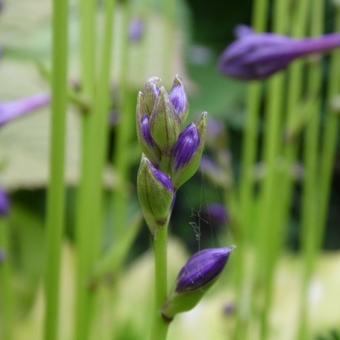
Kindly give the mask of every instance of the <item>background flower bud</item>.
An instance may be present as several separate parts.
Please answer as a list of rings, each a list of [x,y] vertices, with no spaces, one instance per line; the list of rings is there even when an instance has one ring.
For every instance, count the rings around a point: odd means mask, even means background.
[[[156,228],[161,227],[167,223],[169,218],[175,195],[171,178],[159,170],[143,155],[141,161],[137,177],[137,189],[139,201],[146,221],[152,233]]]
[[[0,188],[0,217],[3,217],[8,215],[10,210],[10,202],[7,194],[4,190]]]
[[[183,184],[192,177],[199,167],[202,155],[205,140],[207,121],[207,114],[203,113],[199,122],[197,125],[193,123],[188,126],[180,135],[172,152],[172,176],[175,187],[177,188]]]
[[[226,247],[224,248],[213,248],[200,251],[192,256],[181,270],[177,278],[176,287],[168,300],[164,306],[162,312],[165,317],[171,319],[178,313],[190,310],[195,307],[203,296],[220,275],[224,268],[234,247]]]
[[[130,24],[129,29],[129,40],[132,42],[140,42],[144,34],[145,27],[144,22],[141,18],[134,18]]]
[[[160,149],[163,154],[167,155],[173,147],[177,140],[180,130],[180,119],[174,112],[167,93],[164,87],[160,87],[160,94],[154,107],[150,120],[150,126],[151,134],[157,145]]]
[[[172,104],[175,114],[177,114],[183,124],[185,122],[188,112],[188,101],[187,97],[182,81],[177,75],[174,80],[172,88],[169,94],[169,99],[171,104]]]

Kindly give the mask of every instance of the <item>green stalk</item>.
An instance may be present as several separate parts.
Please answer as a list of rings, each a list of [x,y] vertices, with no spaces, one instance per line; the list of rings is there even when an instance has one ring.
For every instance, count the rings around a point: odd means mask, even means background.
[[[77,227],[78,235],[78,290],[76,316],[76,331],[75,338],[83,340],[89,337],[95,294],[90,289],[90,278],[100,251],[101,235],[103,220],[102,214],[103,196],[103,188],[102,177],[105,164],[108,140],[110,97],[111,56],[112,48],[112,34],[115,0],[105,0],[105,20],[101,53],[99,75],[97,81],[96,92],[90,80],[95,81],[94,57],[93,52],[85,43],[85,34],[88,27],[83,27],[84,39],[83,49],[87,54],[83,61],[84,73],[84,81],[88,82],[86,90],[93,99],[93,111],[84,115],[83,167],[78,206],[78,223]],[[89,33],[93,40],[95,36],[95,3],[91,2],[83,9],[84,26],[88,20],[92,29]],[[90,47],[94,48],[94,40],[90,41]]]
[[[129,154],[128,150],[130,145],[131,136],[135,128],[134,122],[135,98],[135,93],[133,96],[129,93],[127,80],[128,82],[129,48],[128,31],[131,15],[131,5],[129,0],[123,6],[122,31],[124,34],[121,43],[121,66],[120,75],[121,109],[120,116],[121,118],[115,141],[114,160],[113,162],[116,176],[118,180],[117,185],[112,194],[112,206],[114,222],[116,241],[118,241],[125,230],[128,211],[129,184],[128,179],[130,163]]]
[[[236,339],[245,339],[251,315],[251,303],[250,299],[252,288],[252,281],[248,274],[247,270],[249,259],[244,256],[244,252],[247,248],[242,245],[253,238],[252,236],[251,220],[253,215],[251,209],[254,199],[254,178],[253,174],[256,161],[258,142],[259,115],[260,111],[262,85],[256,82],[249,85],[248,93],[247,108],[248,115],[247,117],[244,135],[244,143],[242,153],[242,168],[241,173],[242,179],[240,185],[240,204],[242,211],[243,221],[241,221],[241,226],[242,232],[240,241],[238,245],[239,249],[237,253],[239,258],[237,286],[238,302],[239,307],[234,337]],[[268,7],[268,0],[256,0],[253,15],[253,27],[258,32],[264,31],[266,27]]]
[[[52,114],[51,123],[50,152],[50,181],[47,196],[47,216],[46,223],[47,233],[46,238],[47,246],[45,276],[45,299],[46,304],[44,326],[44,338],[47,340],[54,340],[58,338],[59,306],[59,283],[60,263],[62,236],[64,225],[65,183],[64,176],[65,150],[66,128],[67,93],[67,68],[68,46],[68,0],[53,0],[53,45],[52,49],[53,53],[52,65]]]
[[[260,328],[261,340],[266,340],[269,332],[269,314],[271,309],[274,269],[277,257],[279,253],[278,248],[280,241],[281,234],[277,223],[279,204],[276,191],[279,177],[278,164],[277,165],[282,134],[281,130],[283,107],[284,74],[280,73],[269,80],[269,84],[266,112],[266,123],[264,153],[264,161],[266,168],[266,175],[263,185],[260,198],[260,218],[258,246],[258,271],[263,288],[263,297],[260,308],[260,315],[261,319]],[[285,0],[277,0],[275,4],[274,25],[274,31],[278,33],[285,33],[287,22],[289,3]]]
[[[320,95],[322,76],[321,61],[314,62],[310,70],[308,85],[308,98],[318,98],[313,107],[311,115],[306,127],[305,138],[304,166],[305,170],[303,193],[302,224],[302,247],[304,258],[302,284],[302,290],[300,296],[300,307],[298,337],[301,340],[309,338],[308,316],[308,295],[309,285],[315,262],[318,248],[317,231],[320,222],[319,215],[319,204],[318,200],[319,196],[318,169],[318,143],[319,139],[320,111],[321,107]],[[312,20],[313,24],[311,31],[312,35],[318,36],[322,34],[324,23],[324,4],[319,1],[314,1]]]
[[[320,248],[323,237],[323,230],[327,220],[329,202],[331,185],[331,177],[334,166],[339,127],[339,116],[334,111],[330,109],[326,118],[324,130],[324,136],[322,148],[320,164],[321,164],[320,175],[320,196],[319,200],[320,208],[320,221],[318,233],[315,239],[319,240],[318,248]],[[340,58],[339,51],[334,51],[331,60],[330,74],[330,79],[328,91],[328,109],[334,99],[334,98],[340,91]],[[340,6],[337,6],[336,13],[335,31],[340,32]]]
[[[75,322],[75,329],[74,340],[85,340],[89,331],[89,310],[90,298],[88,288],[88,277],[91,270],[91,264],[93,256],[93,247],[91,237],[91,228],[99,228],[92,224],[92,207],[93,191],[90,185],[92,173],[91,168],[93,160],[90,152],[91,148],[93,129],[94,112],[90,110],[82,112],[82,155],[81,170],[77,195],[76,228],[76,271]],[[93,110],[95,75],[95,66],[96,32],[95,28],[96,4],[96,0],[80,0],[79,4],[80,8],[80,44],[81,74],[82,94],[91,104]]]
[[[165,31],[163,45],[164,43],[163,50],[164,54],[163,55],[163,65],[164,81],[171,81],[172,77],[173,67],[173,57],[174,53],[173,52],[176,47],[175,44],[176,40],[175,39],[175,35],[176,31],[174,23],[175,23],[176,9],[176,2],[173,0],[164,0],[165,25]]]
[[[0,277],[1,297],[0,301],[1,305],[1,318],[2,326],[0,331],[0,335],[1,339],[6,340],[13,340],[13,301],[11,273],[11,267],[9,255],[9,238],[8,221],[2,217],[0,220],[0,249],[4,254],[4,260],[0,264]]]
[[[162,316],[161,311],[167,297],[167,240],[168,226],[163,226],[158,228],[155,232],[153,242],[154,248],[155,284],[155,306],[150,340],[166,340],[169,322],[165,320]]]

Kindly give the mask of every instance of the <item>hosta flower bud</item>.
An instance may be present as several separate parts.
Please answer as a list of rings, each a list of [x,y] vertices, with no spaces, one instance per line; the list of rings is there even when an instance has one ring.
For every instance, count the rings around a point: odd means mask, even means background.
[[[171,211],[175,194],[173,184],[169,176],[159,170],[143,155],[141,161],[137,177],[137,189],[139,201],[146,221],[151,231],[154,232],[156,228],[162,227],[167,224]]]
[[[139,18],[136,18],[132,20],[132,21],[129,28],[129,40],[132,42],[138,42],[142,39],[144,32],[144,21]]]
[[[143,110],[142,115],[146,114],[150,116],[153,111],[155,105],[160,94],[160,82],[161,82],[160,78],[156,77],[152,77],[145,83],[143,91],[142,90],[143,96],[143,103],[142,108]]]
[[[311,54],[327,52],[332,49],[340,46],[340,34],[331,34],[316,38],[311,38],[299,40],[276,34],[268,33],[257,34],[249,29],[242,28],[237,30],[238,40],[230,45],[224,52],[221,57],[219,67],[221,72],[226,75],[243,80],[251,80],[264,79],[273,74],[286,68],[292,62],[297,59]]]
[[[143,106],[143,93],[139,91],[137,102],[137,133],[138,139],[142,149],[145,154],[154,164],[158,164],[160,160],[160,151],[151,135],[150,128],[150,116],[145,113],[142,108]]]
[[[45,107],[49,105],[52,97],[48,94],[39,94],[33,96],[20,99],[15,101],[9,102],[0,103],[0,127],[20,117],[37,110]]]
[[[3,217],[8,215],[10,210],[10,202],[7,193],[2,189],[0,189],[0,217]]]
[[[176,76],[174,80],[172,88],[169,94],[169,99],[175,112],[180,119],[182,123],[184,123],[186,119],[188,112],[188,102],[185,90],[181,79],[177,76]]]
[[[204,145],[207,122],[207,114],[203,113],[201,118],[198,124],[191,123],[180,135],[172,152],[172,175],[174,184],[177,189],[180,186],[190,178],[192,177],[197,170],[199,166]]]
[[[192,256],[181,270],[177,278],[176,287],[165,304],[162,312],[165,318],[171,319],[178,313],[190,310],[195,307],[203,296],[220,275],[224,268],[234,247],[228,247],[224,248],[213,248],[200,251]]]
[[[177,139],[180,131],[180,121],[179,117],[175,114],[171,104],[170,105],[169,97],[164,87],[160,87],[160,94],[157,100],[150,118],[150,128],[151,134],[157,145],[160,149],[162,154],[166,155],[169,154]]]

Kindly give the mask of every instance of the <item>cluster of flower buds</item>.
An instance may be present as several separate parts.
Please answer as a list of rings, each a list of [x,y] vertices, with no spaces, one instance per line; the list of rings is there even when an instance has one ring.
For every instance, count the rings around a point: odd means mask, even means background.
[[[188,112],[188,101],[181,79],[176,75],[172,88],[169,94],[163,87],[159,78],[153,77],[145,84],[143,91],[139,92],[137,103],[137,135],[144,154],[141,161],[137,181],[138,195],[145,218],[152,232],[156,228],[165,224],[168,220],[174,200],[176,190],[190,178],[197,170],[200,164],[205,139],[207,120],[207,114],[203,113],[198,123],[191,123],[185,127],[185,123]]]
[[[268,33],[264,33],[258,34],[248,27],[243,26],[239,26],[236,30],[237,41],[231,44],[223,53],[220,60],[219,68],[222,73],[231,77],[242,80],[255,80],[264,79],[277,72],[283,70],[295,60],[313,54],[318,54],[327,52],[340,46],[340,34],[332,34],[326,35],[316,38],[308,38],[299,40],[276,34]]]
[[[171,320],[176,314],[190,310],[196,306],[207,291],[221,274],[234,248],[232,245],[231,247],[206,249],[198,252],[191,257],[178,274],[176,285],[169,297],[163,308],[162,313],[165,319]]]
[[[6,102],[0,103],[0,127],[20,117],[24,116],[37,110],[48,106],[51,100],[51,96],[48,94],[42,93],[44,94],[38,94],[33,96],[22,98],[16,101]]]

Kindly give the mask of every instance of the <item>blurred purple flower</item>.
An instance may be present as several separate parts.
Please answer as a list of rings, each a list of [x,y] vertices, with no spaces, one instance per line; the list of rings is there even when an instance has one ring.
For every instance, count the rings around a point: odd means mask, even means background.
[[[144,21],[143,21],[139,18],[134,18],[130,24],[129,31],[129,40],[132,42],[140,42],[144,34],[145,28]]]
[[[10,202],[7,194],[6,191],[0,188],[0,217],[4,217],[8,215],[10,210]]]
[[[319,53],[323,53],[340,46],[340,34],[332,34],[326,35],[316,38],[308,38],[299,40],[271,33],[256,33],[242,26],[236,29],[237,40],[225,49],[220,59],[219,68],[222,73],[231,77],[242,80],[255,80],[264,79],[273,74],[286,68],[290,63],[299,58],[309,55]]]
[[[48,94],[39,94],[32,96],[23,98],[15,101],[7,102],[0,103],[0,127],[20,117],[37,110],[45,107],[49,105],[52,97]]]
[[[174,148],[173,153],[175,165],[175,169],[177,170],[183,167],[188,164],[197,150],[200,144],[200,138],[198,130],[195,124],[191,123],[179,136],[176,144]]]
[[[0,264],[6,261],[6,254],[5,250],[1,249],[0,250]]]
[[[202,213],[204,219],[205,219],[210,223],[219,225],[223,225],[229,222],[229,217],[227,211],[223,205],[219,203],[211,203],[206,206]]]
[[[234,247],[226,247],[224,248],[212,248],[203,250],[198,252],[192,256],[181,270],[177,279],[176,292],[181,293],[191,291],[195,291],[209,284],[214,282],[223,270]]]

